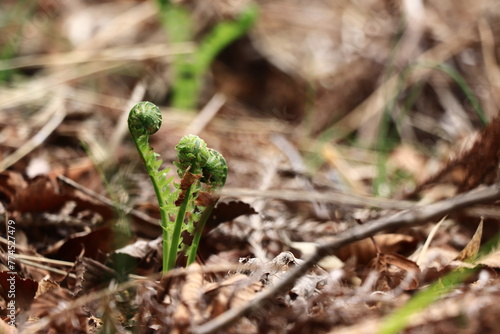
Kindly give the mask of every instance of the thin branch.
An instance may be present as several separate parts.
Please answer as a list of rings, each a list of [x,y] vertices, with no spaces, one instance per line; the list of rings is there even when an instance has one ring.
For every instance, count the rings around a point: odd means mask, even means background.
[[[413,208],[416,204],[410,201],[386,199],[374,197],[352,194],[343,193],[334,191],[319,192],[315,192],[308,190],[301,190],[281,189],[277,190],[259,189],[235,188],[230,188],[224,187],[221,192],[221,196],[234,197],[253,197],[279,199],[287,201],[313,201],[321,203],[333,203],[341,205],[348,205],[356,207],[370,207],[384,209],[404,210]]]
[[[198,135],[210,122],[217,114],[226,102],[227,98],[221,93],[216,93],[200,112],[195,119],[192,120],[192,121],[186,129],[186,134],[194,134]]]
[[[362,225],[356,226],[338,235],[337,238],[331,241],[319,244],[314,254],[300,265],[296,267],[282,280],[273,286],[266,289],[245,305],[239,308],[235,308],[231,309],[210,321],[193,329],[192,333],[199,334],[206,334],[218,331],[232,324],[241,317],[249,314],[260,307],[262,303],[289,289],[297,279],[306,273],[320,260],[334,251],[352,242],[361,240],[374,235],[379,232],[404,227],[414,226],[445,215],[451,212],[468,206],[500,200],[500,183],[495,185],[475,190],[462,194],[450,199],[445,200],[426,206],[408,210],[390,216],[377,219]]]

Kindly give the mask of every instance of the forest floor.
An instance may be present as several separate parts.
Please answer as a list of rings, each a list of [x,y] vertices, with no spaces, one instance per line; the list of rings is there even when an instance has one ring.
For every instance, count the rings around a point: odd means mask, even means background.
[[[491,0],[395,1],[370,0],[350,1],[295,0],[177,1],[163,13],[158,1],[37,0],[31,2],[3,0],[0,8],[0,216],[0,329],[4,333],[496,333],[500,311],[500,250],[498,246],[500,219],[500,121],[497,117],[500,100],[500,58],[496,39],[500,34],[500,3]],[[127,128],[128,111],[139,101],[151,101],[160,107],[164,118],[161,129],[150,137],[150,145],[162,158],[166,169],[176,160],[175,146],[184,134],[197,134],[226,158],[229,176],[203,234],[195,263],[162,273],[162,232],[158,202],[148,176]],[[210,57],[201,76],[192,76],[190,61],[216,43],[215,30],[238,32],[233,24],[253,7],[254,20]],[[200,88],[186,106],[177,93],[192,84]],[[171,32],[184,24],[193,30],[186,40]],[[168,172],[179,183],[174,167]]]

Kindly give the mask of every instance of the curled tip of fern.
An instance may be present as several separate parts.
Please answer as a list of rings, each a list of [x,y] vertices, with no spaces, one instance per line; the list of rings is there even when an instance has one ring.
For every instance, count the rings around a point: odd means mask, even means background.
[[[178,174],[182,177],[189,168],[189,172],[195,174],[202,174],[202,169],[208,157],[208,149],[206,144],[204,140],[195,135],[187,135],[182,138],[176,146],[178,162],[173,162],[178,168]]]
[[[129,114],[128,121],[129,130],[133,136],[150,135],[156,133],[160,129],[162,121],[162,116],[160,111],[158,107],[154,104],[150,102],[140,102],[131,109]]]
[[[228,170],[227,164],[225,159],[222,154],[215,150],[209,148],[209,157],[203,169],[203,177],[201,180],[202,182],[209,183],[217,187],[223,187],[226,181]]]
[[[202,175],[201,181],[207,184],[210,184],[216,187],[222,187],[226,180],[228,170],[226,162],[223,156],[217,151],[207,147],[206,143],[202,139],[195,135],[187,135],[182,138],[177,146],[176,146],[178,161],[173,163],[178,167],[178,173],[182,178],[187,170],[191,173],[199,175]]]

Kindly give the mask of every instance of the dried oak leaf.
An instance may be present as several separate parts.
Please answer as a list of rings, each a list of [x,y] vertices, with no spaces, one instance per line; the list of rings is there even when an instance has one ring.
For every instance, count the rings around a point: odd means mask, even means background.
[[[377,258],[372,261],[372,265],[379,271],[380,276],[376,286],[382,290],[386,290],[381,288],[382,287],[393,289],[401,285],[406,290],[416,290],[419,286],[420,269],[416,263],[401,255],[394,253],[388,253],[386,254],[380,254]]]
[[[73,201],[76,205],[72,212],[77,213],[85,211],[99,214],[104,219],[109,219],[113,217],[115,213],[112,208],[96,201],[86,195],[65,186],[60,187],[54,176],[38,176],[30,180],[25,180],[20,173],[6,171],[0,174],[0,200],[5,200],[8,204],[7,209],[11,211],[28,212],[56,212],[62,208],[69,201]]]
[[[34,300],[30,310],[30,316],[41,319],[47,320],[47,325],[42,329],[36,333],[88,333],[88,313],[83,306],[73,307],[75,300],[71,293],[66,289],[58,287],[50,290],[42,294]],[[25,329],[29,332],[29,326]],[[33,326],[37,325],[36,321]]]
[[[94,259],[98,259],[102,254],[106,254],[114,250],[114,241],[115,233],[111,228],[105,227],[101,227],[93,230],[89,232],[85,231],[85,232],[76,233],[56,243],[46,251],[45,255],[49,257],[72,262],[73,261],[84,252],[84,256]]]
[[[21,308],[23,311],[29,308],[36,294],[38,287],[38,282],[34,281],[29,278],[23,278],[16,274],[4,271],[0,273],[0,287],[1,285],[0,295],[7,303],[14,299],[15,301],[16,308]]]
[[[361,264],[365,264],[369,262],[377,256],[377,248],[370,237],[365,239],[351,243],[339,249],[335,254],[339,258],[344,262],[350,258],[356,258],[357,262]],[[416,241],[414,237],[402,234],[381,234],[374,237],[376,245],[378,246],[383,253],[390,253],[407,252],[414,249],[416,245]]]
[[[0,174],[0,200],[4,200],[8,204],[12,203],[18,190],[23,189],[27,187],[27,183],[21,174],[17,172],[11,171],[5,171]]]
[[[254,208],[250,205],[244,202],[236,200],[226,202],[219,202],[213,210],[211,217],[207,221],[205,227],[204,234],[208,233],[208,232],[216,227],[221,223],[231,221],[240,216],[244,215],[248,215],[257,214]]]
[[[45,176],[39,176],[31,180],[26,187],[17,190],[13,200],[8,208],[10,210],[14,210],[22,212],[52,212],[61,208],[70,198],[67,194],[60,193],[57,183],[53,180]]]

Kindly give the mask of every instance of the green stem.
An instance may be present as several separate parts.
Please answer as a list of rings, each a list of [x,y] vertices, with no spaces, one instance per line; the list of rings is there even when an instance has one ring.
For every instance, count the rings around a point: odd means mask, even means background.
[[[216,202],[215,203],[205,208],[195,229],[192,244],[189,251],[188,258],[186,266],[188,266],[195,261],[198,248],[205,224],[209,217],[212,211],[215,206]]]
[[[165,200],[157,180],[154,176],[156,171],[155,172],[154,168],[146,163],[145,165],[147,170],[148,175],[152,183],[157,199],[160,211],[162,232],[163,244],[163,273],[166,273],[168,271],[167,266],[168,253],[171,248],[170,242],[170,238],[167,227],[169,220],[168,212],[165,204]],[[136,147],[143,161],[147,161],[146,158],[146,152],[143,151],[137,140],[133,137]],[[147,138],[145,142],[148,142]],[[148,145],[149,148],[149,142]]]
[[[186,190],[185,197],[178,210],[171,241],[170,246],[169,253],[167,254],[164,253],[164,262],[166,257],[168,257],[166,271],[172,270],[175,266],[176,259],[180,242],[180,238],[185,217],[187,206],[190,200],[191,194],[191,190],[192,186],[189,186]],[[165,239],[164,241],[164,248],[165,246]],[[165,273],[165,266],[164,271]]]

